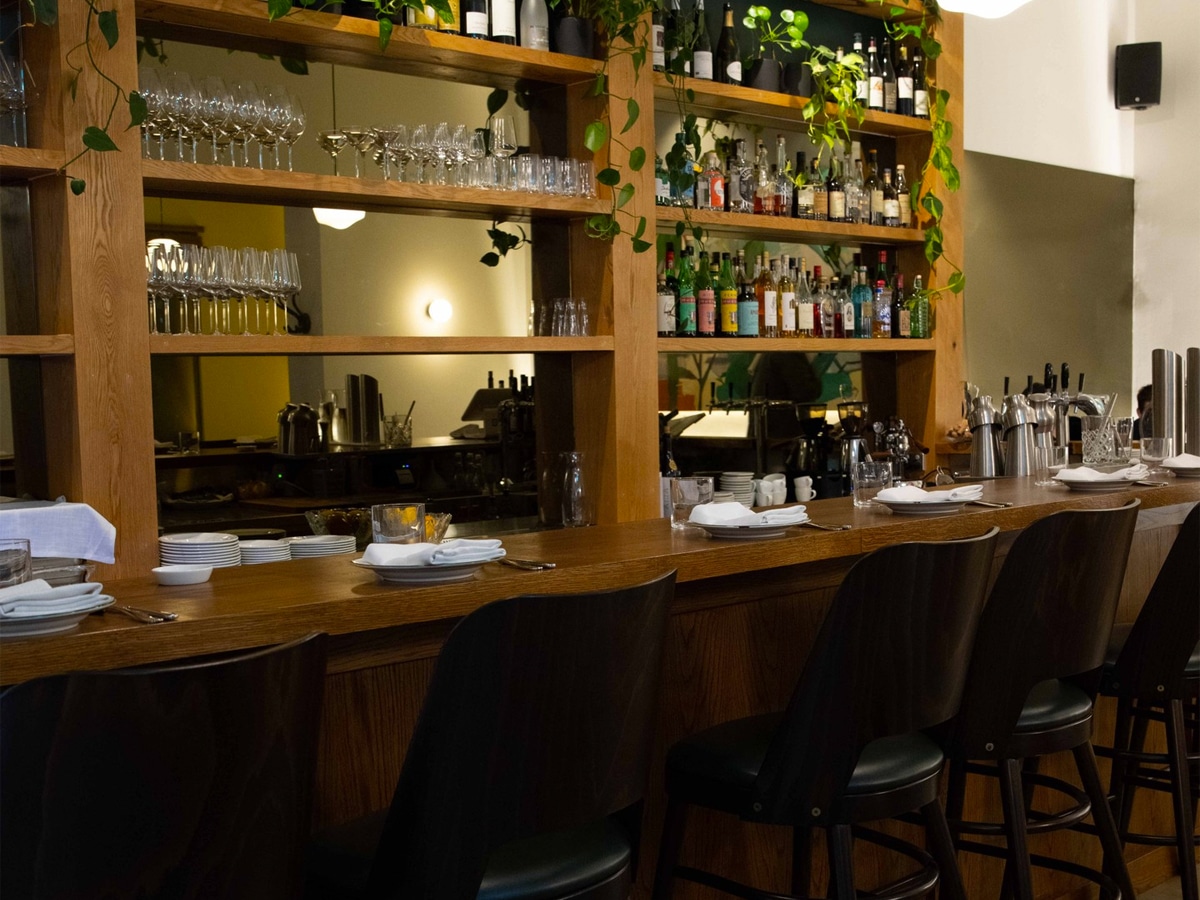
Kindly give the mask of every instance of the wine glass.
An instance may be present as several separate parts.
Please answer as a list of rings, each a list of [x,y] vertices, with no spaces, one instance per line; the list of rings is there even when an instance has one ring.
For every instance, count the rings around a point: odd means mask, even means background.
[[[468,167],[467,183],[473,187],[481,187],[480,161],[487,155],[486,148],[486,137],[484,129],[475,129],[470,135],[467,149]]]
[[[201,112],[201,132],[210,142],[213,164],[221,163],[222,147],[228,146],[230,136],[226,125],[234,114],[234,101],[233,94],[220,76],[210,75],[203,78],[198,86]]]
[[[165,255],[166,247],[161,244],[149,244],[146,251],[147,287],[149,311],[150,334],[170,334],[170,309],[168,300],[167,262]],[[160,328],[160,309],[162,324]]]
[[[22,114],[26,108],[26,101],[22,65],[19,59],[10,61],[4,54],[0,52],[0,114],[12,117],[12,125],[11,138],[14,144],[21,144],[24,140],[22,125]]]
[[[198,131],[201,122],[199,93],[187,72],[180,71],[170,72],[165,80],[166,96],[165,111],[172,130],[176,136],[177,160],[195,162]]]
[[[1142,437],[1140,441],[1140,455],[1141,461],[1149,466],[1148,475],[1164,475],[1168,473],[1162,466],[1163,461],[1173,455],[1173,437]]]
[[[416,126],[412,132],[409,147],[412,157],[417,162],[416,175],[416,182],[420,184],[426,183],[425,170],[427,164],[431,157],[431,143],[428,133],[428,126],[422,123]]]
[[[349,143],[349,136],[342,130],[326,130],[319,132],[318,136],[321,147],[331,156],[335,175],[339,174],[337,162],[338,156]]]
[[[435,129],[431,145],[431,152],[436,161],[433,176],[433,183],[440,185],[445,185],[447,181],[447,161],[450,157],[452,149],[452,142],[448,123],[440,122]]]
[[[229,122],[233,136],[231,142],[231,163],[236,166],[249,167],[249,141],[254,136],[260,120],[265,113],[265,106],[257,85],[249,80],[236,83],[232,88],[235,102],[234,113]],[[241,150],[241,160],[237,159],[237,149]]]
[[[367,153],[375,147],[376,137],[372,129],[353,129],[346,131],[349,142],[355,149],[355,177],[361,177],[365,175],[365,162]]]
[[[279,169],[278,147],[279,138],[286,128],[291,116],[289,95],[285,89],[277,85],[272,85],[264,88],[262,92],[263,106],[263,114],[255,130],[259,143],[259,169],[266,169],[264,150],[269,151],[273,169]]]
[[[286,147],[287,153],[287,168],[289,172],[293,171],[293,146],[304,133],[306,126],[306,117],[300,99],[294,95],[290,95],[290,116],[287,124],[280,135],[280,139]]]
[[[468,157],[470,141],[465,124],[460,124],[455,127],[451,140],[451,157],[454,167],[454,184],[459,187],[466,186],[466,174],[465,167]]]
[[[139,70],[139,92],[147,105],[147,115],[142,125],[143,153],[144,158],[156,158],[160,160],[164,158],[164,139],[165,129],[168,123],[165,110],[166,102],[166,91],[158,68],[143,65]],[[156,156],[151,153],[151,138],[157,138],[158,147]]]
[[[489,126],[491,138],[491,152],[496,161],[496,177],[495,186],[502,189],[507,187],[509,182],[509,168],[508,160],[517,152],[518,146],[516,135],[515,121],[512,115],[494,115],[489,121]]]

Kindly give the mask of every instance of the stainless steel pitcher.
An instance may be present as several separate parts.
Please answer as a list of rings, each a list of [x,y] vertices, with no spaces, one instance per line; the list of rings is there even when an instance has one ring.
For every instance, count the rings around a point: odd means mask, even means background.
[[[1006,397],[1006,407],[1003,419],[1004,436],[1006,441],[1004,469],[1005,475],[1018,476],[1027,476],[1033,473],[1035,456],[1035,430],[1038,416],[1024,395],[1017,394]]]

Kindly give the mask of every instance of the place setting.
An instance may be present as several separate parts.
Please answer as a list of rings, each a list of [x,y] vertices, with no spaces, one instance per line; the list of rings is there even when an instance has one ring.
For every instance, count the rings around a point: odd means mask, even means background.
[[[505,558],[505,551],[498,539],[454,539],[437,544],[422,542],[404,544],[394,543],[370,543],[360,558],[352,561],[354,565],[367,569],[375,574],[380,583],[406,585],[444,584],[470,580],[485,564]]]
[[[1135,484],[1147,486],[1160,486],[1166,482],[1149,482],[1145,480],[1154,471],[1143,462],[1116,468],[1095,468],[1087,466],[1064,467],[1054,474],[1053,481],[1073,491],[1082,492],[1110,492],[1124,490]]]
[[[103,593],[103,585],[94,581],[53,587],[43,579],[34,579],[0,589],[0,639],[27,636],[53,634],[70,630],[78,625],[87,615],[104,609],[114,604],[114,598]]]
[[[806,524],[810,521],[804,505],[798,505],[769,509],[762,512],[753,512],[740,502],[709,502],[696,505],[690,511],[682,527],[690,526],[700,529],[713,538],[741,540],[748,540],[783,537],[789,527]]]
[[[1188,453],[1184,453],[1166,458],[1161,462],[1161,467],[1179,478],[1200,478],[1200,456]]]
[[[959,512],[968,504],[986,504],[982,500],[983,486],[976,483],[936,490],[930,490],[907,484],[878,490],[867,505],[884,506],[896,515],[929,516],[947,515]],[[1001,507],[1006,504],[987,504]],[[856,492],[855,506],[859,505]]]

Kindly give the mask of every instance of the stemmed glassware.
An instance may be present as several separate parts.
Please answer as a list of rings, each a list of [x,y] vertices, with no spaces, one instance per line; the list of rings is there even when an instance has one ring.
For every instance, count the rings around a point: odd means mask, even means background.
[[[428,133],[428,127],[424,124],[418,124],[412,131],[409,147],[412,157],[416,162],[416,183],[426,183],[425,170],[427,164],[431,157],[431,143]]]
[[[6,118],[11,117],[12,126],[7,138],[17,145],[23,144],[25,139],[23,126],[26,103],[23,72],[20,59],[11,60],[0,50],[0,114]]]
[[[233,94],[221,77],[210,75],[203,78],[198,86],[201,116],[200,132],[210,141],[213,164],[220,164],[223,154],[223,148],[228,147],[231,135],[227,126],[234,114],[235,106]]]
[[[255,136],[260,121],[265,114],[265,106],[257,85],[250,81],[243,81],[235,84],[232,88],[235,104],[234,113],[230,121],[232,131],[231,158],[232,166],[249,167],[249,141]],[[240,162],[238,157],[240,150]]]
[[[262,94],[264,109],[264,114],[259,126],[259,169],[267,168],[263,153],[265,149],[271,153],[271,167],[277,170],[279,166],[278,144],[291,119],[291,97],[283,87],[276,85],[264,87]]]
[[[451,156],[453,147],[449,127],[446,122],[440,122],[435,129],[431,145],[432,155],[436,161],[432,179],[432,183],[443,185],[447,184],[447,163]]]
[[[346,132],[334,129],[319,132],[319,139],[322,149],[329,153],[333,162],[334,174],[338,174],[337,156],[349,145],[349,138]]]
[[[174,134],[176,147],[176,158],[180,161],[195,162],[197,145],[199,135],[198,130],[201,122],[199,93],[187,72],[176,71],[168,74],[165,80],[165,112],[170,128]]]
[[[516,154],[518,147],[514,117],[510,115],[493,115],[489,121],[489,130],[491,141],[491,152],[495,160],[496,177],[494,183],[495,187],[502,189],[509,187],[509,159]]]
[[[287,154],[287,168],[289,172],[293,171],[293,146],[304,133],[306,126],[306,116],[299,99],[293,95],[290,95],[290,113],[287,124],[279,136],[280,141],[286,146]]]

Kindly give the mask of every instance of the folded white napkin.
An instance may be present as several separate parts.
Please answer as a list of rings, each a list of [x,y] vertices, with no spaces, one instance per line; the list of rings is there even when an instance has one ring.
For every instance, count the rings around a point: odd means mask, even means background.
[[[1200,468],[1200,456],[1187,453],[1183,453],[1166,459],[1162,463],[1165,467],[1174,468]]]
[[[694,507],[688,520],[694,524],[720,526],[751,526],[800,524],[808,519],[804,505],[798,505],[757,513],[749,511],[742,504],[734,502],[704,504]]]
[[[1078,482],[1106,482],[1135,481],[1145,477],[1149,471],[1148,467],[1143,464],[1136,464],[1119,470],[1110,472],[1102,472],[1086,466],[1081,466],[1073,468],[1063,468],[1054,475],[1054,479],[1065,482],[1071,481]]]
[[[33,557],[58,557],[79,558],[111,563],[115,561],[115,527],[89,505],[82,503],[57,502],[36,505],[0,506],[0,538],[29,538]]]
[[[877,500],[889,502],[929,503],[942,502],[961,502],[981,499],[983,491],[982,485],[970,484],[945,490],[928,491],[911,485],[905,485],[881,490],[876,496]]]
[[[490,539],[455,539],[438,544],[426,543],[402,544],[370,543],[364,551],[362,559],[367,564],[377,566],[404,566],[457,565],[490,561],[505,556],[500,540]]]
[[[42,579],[35,580],[0,589],[0,617],[27,617],[69,612],[94,608],[101,605],[103,585],[99,583],[84,583],[52,587]]]

